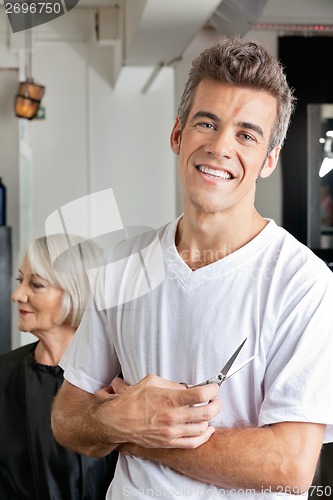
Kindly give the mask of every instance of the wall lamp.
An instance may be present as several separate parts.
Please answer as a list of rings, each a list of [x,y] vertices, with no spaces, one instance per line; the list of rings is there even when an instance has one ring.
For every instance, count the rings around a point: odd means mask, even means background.
[[[15,113],[17,117],[24,118],[31,120],[37,115],[40,105],[43,96],[45,91],[45,87],[41,85],[34,83],[33,78],[27,78],[25,82],[20,82],[19,85],[18,91],[15,97]]]
[[[32,29],[27,29],[25,33],[26,75],[26,80],[19,83],[18,90],[15,99],[14,107],[16,116],[20,118],[25,118],[29,120],[33,119],[37,115],[42,98],[45,92],[45,87],[34,82],[33,78],[31,77],[32,69]]]

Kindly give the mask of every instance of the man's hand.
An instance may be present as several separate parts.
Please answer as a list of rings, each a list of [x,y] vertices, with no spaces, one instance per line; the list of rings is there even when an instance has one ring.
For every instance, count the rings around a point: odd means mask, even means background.
[[[208,424],[211,419],[215,417],[220,410],[221,404],[217,397],[219,387],[215,384],[186,389],[180,384],[169,381],[153,375],[149,375],[135,385],[129,386],[123,379],[115,378],[110,387],[102,389],[96,393],[96,397],[102,404],[104,416],[104,425],[111,424],[114,442],[121,443],[131,442],[146,448],[182,448],[193,449],[207,442],[216,429]],[[106,406],[110,406],[107,412]]]

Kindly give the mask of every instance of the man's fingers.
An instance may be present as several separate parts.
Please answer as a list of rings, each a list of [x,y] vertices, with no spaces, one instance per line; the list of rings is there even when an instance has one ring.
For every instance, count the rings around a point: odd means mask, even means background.
[[[160,438],[160,442],[151,447],[177,448],[190,449],[194,449],[208,441],[211,436],[215,431],[214,427],[209,425],[204,429],[198,432],[198,427],[193,424],[189,424],[183,428],[183,434],[179,436],[175,437],[171,439],[167,439],[163,440],[163,437]]]
[[[181,423],[207,421],[214,417],[220,410],[221,406],[221,401],[216,399],[218,394],[219,388],[217,384],[209,384],[205,386],[195,387],[187,389],[180,384],[163,380],[163,386],[159,386],[153,385],[156,379],[160,382],[162,380],[150,375],[135,385],[131,386],[122,379],[116,377],[112,382],[112,389],[116,395],[126,394],[130,394],[129,390],[135,393],[137,398],[143,403],[147,397],[147,389],[149,393],[148,399],[150,399],[153,405],[153,397],[155,402],[153,406],[160,406],[161,412],[169,418],[170,416],[167,407],[173,412],[176,408],[179,420],[176,424]],[[169,388],[164,388],[165,384]],[[156,402],[160,399],[160,403]]]
[[[208,421],[212,419],[220,412],[221,408],[221,400],[217,399],[213,399],[207,404],[198,406],[188,407],[185,406],[183,410],[187,417],[187,422],[197,422]]]
[[[209,423],[219,412],[221,407],[221,402],[217,397],[219,389],[218,384],[188,388],[184,388],[181,384],[163,379],[154,375],[149,375],[137,383],[130,385],[118,377],[113,380],[111,385],[114,391],[113,412],[114,426],[117,430],[119,443],[130,441],[146,448],[162,447],[167,448],[194,448],[206,442],[215,430]],[[105,390],[102,394],[105,398],[107,394]],[[115,415],[120,416],[115,420]]]
[[[174,447],[179,448],[190,449],[194,449],[200,446],[208,441],[213,433],[215,432],[215,428],[212,426],[208,426],[206,430],[202,433],[196,436],[186,437],[185,436],[175,441],[174,446]]]
[[[104,401],[108,400],[113,399],[114,395],[114,392],[112,387],[110,386],[106,386],[108,387],[105,387],[96,392],[95,395],[100,401]]]
[[[181,406],[207,403],[209,401],[214,400],[218,396],[219,388],[218,384],[208,384],[204,386],[195,387],[191,387],[182,391],[178,394],[179,402]]]
[[[192,437],[181,437],[173,441],[173,443],[164,445],[161,443],[156,444],[156,446],[150,446],[160,448],[161,446],[167,448],[190,449],[194,449],[198,447],[207,442],[215,431],[215,428],[212,426],[208,426],[205,431],[199,435]],[[141,445],[134,444],[134,443],[127,442],[122,444],[117,448],[120,452],[120,453],[140,456],[140,449]]]
[[[128,390],[131,386],[126,382],[122,379],[118,377],[117,377],[113,379],[111,385],[113,390],[115,394],[120,394]]]

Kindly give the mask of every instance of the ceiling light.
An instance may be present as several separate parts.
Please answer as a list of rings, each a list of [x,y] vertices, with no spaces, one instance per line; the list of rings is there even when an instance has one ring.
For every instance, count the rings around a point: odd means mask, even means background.
[[[319,173],[319,177],[323,177],[329,173],[333,168],[333,131],[329,129],[326,133],[326,138],[324,144],[324,150],[325,156],[320,167]]]
[[[330,158],[326,157],[324,158],[319,171],[319,177],[323,177],[330,172],[333,168],[333,158]]]

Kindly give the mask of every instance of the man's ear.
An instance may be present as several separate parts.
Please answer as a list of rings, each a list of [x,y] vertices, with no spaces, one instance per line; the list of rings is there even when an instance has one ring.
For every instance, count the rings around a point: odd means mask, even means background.
[[[170,142],[171,148],[174,153],[178,155],[180,151],[181,135],[181,126],[180,121],[178,116],[177,115],[175,123],[172,130],[170,138]]]
[[[276,167],[278,161],[279,155],[281,148],[280,146],[277,146],[270,152],[259,174],[260,179],[261,178],[266,178],[270,176],[272,174]]]

